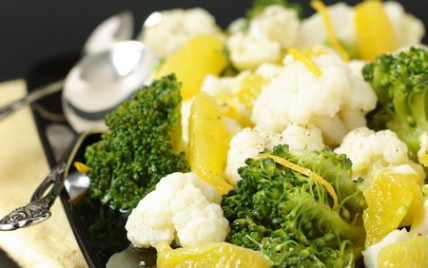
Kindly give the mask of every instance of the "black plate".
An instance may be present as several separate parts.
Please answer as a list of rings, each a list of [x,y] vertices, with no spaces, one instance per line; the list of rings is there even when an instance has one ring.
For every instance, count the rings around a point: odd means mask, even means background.
[[[92,268],[105,267],[107,262],[112,255],[126,250],[127,258],[130,262],[135,261],[135,267],[154,267],[155,261],[154,251],[139,251],[132,248],[126,237],[124,226],[128,215],[112,210],[108,207],[104,206],[96,199],[92,199],[88,191],[76,196],[66,189],[60,193],[60,198],[75,237],[89,267]],[[61,106],[61,92],[58,92],[32,105],[32,111],[48,162],[51,167],[55,166],[61,157],[72,159],[71,163],[78,161],[84,162],[84,153],[87,146],[99,140],[102,134],[96,132],[80,134],[75,133],[65,119]],[[38,65],[31,71],[27,79],[29,91],[48,85],[64,78],[64,77],[79,58],[79,54],[71,54],[49,60]],[[72,176],[76,171],[75,167],[71,166],[66,176]],[[139,265],[142,260],[146,262],[146,266]]]

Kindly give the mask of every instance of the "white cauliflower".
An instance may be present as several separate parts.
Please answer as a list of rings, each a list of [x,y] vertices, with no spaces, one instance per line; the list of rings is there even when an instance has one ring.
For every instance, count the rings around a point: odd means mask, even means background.
[[[274,41],[264,38],[258,38],[254,36],[241,32],[240,32],[231,36],[227,39],[227,47],[230,52],[230,59],[234,66],[239,70],[256,69],[260,65],[264,63],[272,63],[277,61],[281,55],[281,49],[280,44]]]
[[[297,12],[293,9],[289,9],[278,5],[271,5],[264,9],[262,13],[247,21],[242,18],[233,22],[229,28],[231,29],[231,35],[227,41],[227,46],[230,52],[230,57],[231,61],[236,68],[240,70],[253,70],[265,63],[274,63],[278,61],[282,55],[281,51],[295,45],[300,32],[300,23]],[[245,23],[249,24],[248,28],[244,27]]]
[[[353,59],[348,62],[348,64],[352,72],[353,73],[361,79],[364,80],[363,76],[362,71],[365,65],[369,63],[368,62],[363,60]]]
[[[230,231],[228,221],[223,216],[223,212],[218,202],[212,203],[206,196],[202,194],[200,189],[191,184],[187,184],[181,191],[177,192],[170,208],[173,213],[172,221],[176,231],[176,242],[183,247],[193,245],[197,245],[207,243],[224,241]]]
[[[282,48],[288,48],[295,45],[296,42],[299,35],[300,27],[300,22],[296,10],[294,9],[285,8],[279,5],[270,5],[264,9],[262,13],[252,19],[249,25],[249,34],[258,38],[263,38],[278,42]]]
[[[255,124],[274,132],[280,133],[291,123],[303,125],[315,125],[322,131],[325,143],[332,147],[338,146],[347,132],[355,128],[366,125],[365,114],[376,107],[377,97],[369,84],[352,73],[350,67],[337,54],[325,54],[310,58],[323,74],[318,77],[303,63],[292,55],[287,55],[284,60],[284,67],[281,73],[268,85],[264,88],[254,104],[251,119]]]
[[[216,23],[215,18],[205,10],[201,8],[193,8],[191,9],[173,9],[155,13],[149,17],[145,23],[145,26],[137,39],[143,42],[155,52],[159,58],[163,58],[167,57],[183,45],[188,42],[191,38],[197,34],[215,34],[222,36],[221,30]]]
[[[281,135],[264,129],[260,127],[250,128],[245,128],[232,138],[230,144],[230,148],[228,153],[226,169],[226,176],[231,184],[235,185],[241,178],[237,171],[239,167],[244,167],[246,158],[253,158],[266,149],[272,150],[276,145],[288,143],[290,150],[296,149],[321,150],[324,146],[321,131],[314,126],[303,126],[294,124],[290,124]]]
[[[405,143],[399,139],[395,132],[388,130],[384,130],[376,132],[366,127],[360,127],[348,133],[339,147],[334,150],[337,153],[345,154],[352,160],[353,178],[363,177],[368,180],[373,177],[384,168],[392,168],[401,173],[415,174],[419,176],[420,183],[424,180],[425,176],[422,166],[410,160],[408,156],[408,149]]]
[[[323,149],[326,146],[323,142],[322,133],[320,129],[311,124],[306,126],[290,123],[286,128],[281,134],[283,138],[283,143],[287,144],[291,150],[296,149],[319,150]]]
[[[417,153],[417,155],[419,163],[420,163],[426,167],[428,167],[428,131],[426,132],[425,132],[419,137],[419,141],[420,147]]]
[[[238,168],[244,166],[246,158],[252,158],[261,152],[266,149],[273,149],[274,146],[282,143],[282,136],[273,132],[267,131],[262,128],[245,128],[237,134],[233,136],[230,142],[230,148],[228,153],[225,173],[228,180],[232,185],[236,185],[236,184],[241,178],[237,172]]]
[[[354,16],[355,16],[353,7],[349,6],[343,2],[340,2],[335,4],[327,6],[327,11],[335,34],[339,40],[352,47],[355,47],[356,43],[356,27],[354,21]],[[317,12],[308,18],[304,19],[302,23],[300,36],[298,42],[298,48],[306,48],[322,44],[328,39],[328,34],[326,24],[320,13]]]
[[[399,48],[404,47],[420,44],[425,34],[425,28],[423,23],[421,20],[406,12],[402,5],[398,2],[394,1],[385,1],[384,4],[384,9],[387,16],[393,27],[395,33],[396,39],[397,44]]]
[[[143,248],[153,247],[159,243],[164,241],[170,243],[175,239],[178,244],[184,246],[195,245],[205,243],[224,241],[230,230],[229,224],[226,218],[223,217],[223,212],[220,205],[221,197],[213,187],[199,179],[194,173],[174,173],[165,177],[156,185],[156,189],[143,198],[131,213],[125,226],[128,238],[135,247]]]

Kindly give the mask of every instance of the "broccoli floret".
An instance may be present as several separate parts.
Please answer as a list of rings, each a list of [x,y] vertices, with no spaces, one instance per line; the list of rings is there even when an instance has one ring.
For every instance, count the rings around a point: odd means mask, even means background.
[[[388,128],[395,132],[407,145],[409,149],[409,155],[411,159],[417,160],[417,152],[420,148],[419,141],[419,136],[428,130],[427,112],[428,110],[428,50],[424,48],[418,48],[412,47],[395,55],[389,54],[384,54],[376,58],[375,62],[364,65],[362,72],[365,80],[371,84],[378,98],[378,104],[375,110],[367,115],[368,125],[371,129],[379,130]]]
[[[265,8],[271,5],[279,5],[288,8],[295,9],[300,19],[303,19],[303,6],[298,3],[288,2],[290,1],[284,0],[254,0],[251,7],[246,11],[246,15],[247,19],[251,20],[253,18],[262,13]]]
[[[177,81],[173,74],[154,81],[150,86],[146,86],[138,90],[132,99],[123,103],[114,111],[106,116],[107,132],[102,134],[101,140],[86,148],[85,154],[86,164],[91,168],[88,174],[91,180],[90,189],[93,196],[100,198],[103,203],[108,204],[113,208],[125,210],[134,208],[145,195],[152,191],[159,180],[166,175],[175,172],[186,172],[191,170],[183,152],[174,152],[174,131],[180,124],[181,83]]]
[[[361,251],[364,247],[365,233],[361,218],[362,212],[367,206],[358,185],[350,178],[351,164],[347,156],[337,154],[330,150],[312,151],[300,150],[290,151],[287,145],[278,145],[271,151],[265,151],[267,158],[251,159],[246,159],[246,166],[240,168],[239,173],[242,178],[237,184],[236,188],[223,197],[222,206],[225,216],[231,224],[231,232],[227,239],[230,243],[261,251],[273,261],[276,267],[354,267],[356,262],[361,256]],[[332,185],[338,197],[338,205],[337,209],[332,209],[332,198],[324,185],[292,169],[283,166],[275,162],[269,155],[277,156],[301,167],[316,172]]]

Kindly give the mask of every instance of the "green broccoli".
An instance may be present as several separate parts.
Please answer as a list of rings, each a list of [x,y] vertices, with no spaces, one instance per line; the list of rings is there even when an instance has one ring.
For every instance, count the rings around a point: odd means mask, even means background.
[[[251,159],[246,159],[246,165],[237,170],[242,178],[237,184],[236,188],[223,197],[222,206],[225,216],[231,224],[231,232],[227,239],[230,243],[261,251],[273,261],[275,267],[354,267],[357,259],[360,259],[365,239],[365,233],[361,218],[362,212],[366,207],[365,200],[357,184],[351,180],[351,162],[346,156],[337,154],[330,150],[313,151],[299,150],[290,152],[287,145],[278,145],[271,151],[266,151],[267,158]],[[279,164],[268,155],[277,156],[301,167],[315,172],[332,185],[338,197],[338,206],[335,210],[331,208],[333,204],[332,198],[324,185],[294,170]]]
[[[247,19],[251,20],[253,18],[262,13],[265,8],[271,5],[279,5],[288,8],[295,9],[300,19],[304,18],[303,17],[303,7],[298,3],[289,2],[286,0],[254,0],[251,7],[246,11],[246,15]]]
[[[371,84],[378,97],[378,104],[375,110],[371,112],[367,115],[368,126],[373,129],[379,130],[388,128],[395,132],[407,145],[409,149],[409,155],[413,160],[417,160],[417,152],[420,148],[419,141],[419,136],[428,130],[427,112],[428,108],[428,50],[424,48],[419,48],[411,47],[409,50],[403,51],[395,55],[385,54],[376,58],[375,62],[364,65],[362,72],[364,79]]]
[[[190,168],[183,152],[175,152],[174,132],[180,125],[181,84],[176,79],[175,75],[171,74],[153,82],[150,86],[146,86],[138,90],[132,99],[123,103],[114,111],[106,116],[107,132],[102,134],[101,140],[86,148],[85,155],[86,165],[90,167],[88,175],[91,179],[90,190],[92,195],[101,199],[102,203],[108,204],[113,208],[125,210],[134,208],[145,195],[152,191],[159,180],[166,175],[176,171],[187,172]]]

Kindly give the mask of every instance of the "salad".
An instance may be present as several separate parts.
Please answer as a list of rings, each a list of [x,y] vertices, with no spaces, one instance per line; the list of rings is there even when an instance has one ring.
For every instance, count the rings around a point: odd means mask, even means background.
[[[426,177],[428,162],[428,125],[427,116],[428,50],[421,42],[425,32],[424,24],[395,1],[365,0],[353,7],[342,2],[328,6],[318,0],[310,2],[316,14],[305,18],[299,4],[278,0],[256,0],[244,18],[235,19],[227,29],[221,29],[207,11],[201,8],[164,10],[149,18],[150,26],[138,37],[162,59],[154,72],[153,82],[137,91],[135,95],[106,117],[107,130],[99,141],[86,148],[85,161],[78,169],[91,177],[90,196],[126,216],[125,230],[130,244],[137,249],[156,249],[156,267],[428,267],[428,205]],[[124,262],[120,251],[109,259],[106,267],[120,267]]]

